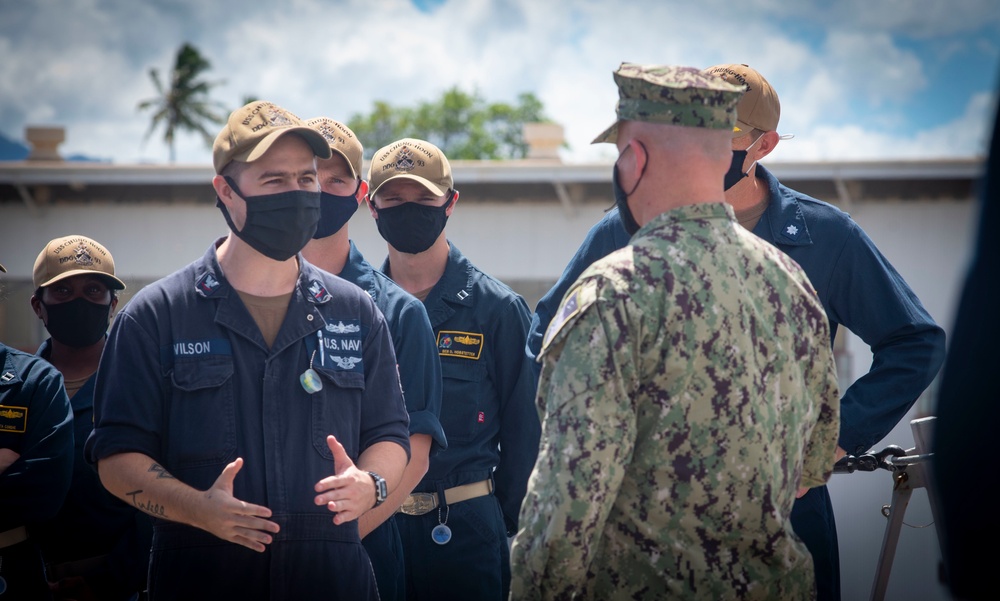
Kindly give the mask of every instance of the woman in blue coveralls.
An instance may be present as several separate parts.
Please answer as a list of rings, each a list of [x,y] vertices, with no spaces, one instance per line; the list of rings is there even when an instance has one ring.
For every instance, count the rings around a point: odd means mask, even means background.
[[[125,283],[116,276],[114,258],[103,245],[85,236],[73,235],[51,240],[38,255],[33,270],[35,293],[30,300],[31,306],[50,334],[36,353],[52,363],[63,375],[73,411],[75,442],[73,478],[69,495],[56,516],[32,531],[42,549],[56,599],[98,599],[113,601],[133,599],[144,593],[152,533],[152,518],[112,496],[102,485],[95,471],[85,460],[83,447],[93,427],[93,400],[97,370],[111,316],[118,304],[117,291],[125,289]]]
[[[443,374],[442,420],[449,447],[431,458],[428,472],[401,507],[397,518],[404,549],[408,600],[507,599],[510,580],[508,537],[516,533],[519,510],[538,451],[540,425],[534,403],[534,377],[523,353],[530,313],[524,300],[506,285],[476,268],[446,237],[444,227],[458,200],[449,162],[439,148],[423,140],[403,139],[376,151],[369,170],[370,209],[389,251],[381,270],[425,304],[434,331]]]

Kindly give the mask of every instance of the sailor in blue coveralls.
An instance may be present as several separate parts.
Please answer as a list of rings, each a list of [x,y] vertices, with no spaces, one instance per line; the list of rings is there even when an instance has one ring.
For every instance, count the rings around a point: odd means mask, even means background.
[[[113,256],[103,245],[85,236],[72,235],[54,239],[47,243],[36,259],[33,272],[34,295],[30,299],[31,306],[50,334],[35,353],[50,362],[62,373],[73,412],[75,446],[72,484],[65,501],[55,517],[33,529],[32,535],[42,549],[45,558],[48,578],[59,599],[97,599],[112,601],[133,599],[145,590],[152,533],[152,518],[111,495],[102,485],[96,472],[84,457],[84,445],[93,427],[93,400],[97,370],[111,316],[118,304],[117,291],[125,289],[125,283],[116,276]]]
[[[51,599],[40,550],[29,537],[29,531],[33,526],[51,519],[56,515],[70,487],[73,465],[74,434],[71,407],[64,387],[62,374],[45,360],[0,343],[0,599]],[[7,272],[1,264],[0,272]]]
[[[195,262],[140,291],[116,317],[100,366],[95,401],[95,429],[87,444],[88,457],[97,464],[103,483],[112,493],[156,517],[149,581],[149,599],[378,599],[373,572],[358,533],[357,518],[388,495],[398,482],[408,457],[408,423],[387,324],[369,296],[354,285],[314,267],[297,254],[314,233],[320,210],[315,157],[328,158],[331,152],[324,138],[286,110],[261,100],[234,111],[214,144],[214,187],[231,232]]]
[[[410,458],[399,484],[384,503],[363,514],[359,520],[359,530],[375,571],[381,601],[403,600],[405,589],[403,549],[393,514],[428,470],[429,456],[448,446],[440,421],[441,401],[441,370],[432,329],[423,304],[367,262],[349,237],[348,222],[368,192],[367,182],[361,178],[363,147],[353,132],[343,124],[327,117],[308,119],[308,124],[322,134],[331,146],[332,158],[318,161],[318,174],[321,187],[321,214],[317,231],[302,253],[308,261],[359,286],[370,295],[387,320],[398,363],[405,402],[410,420]]]
[[[447,239],[443,228],[457,201],[448,160],[438,148],[423,140],[403,139],[378,150],[371,161],[369,206],[382,237],[388,242],[388,256],[381,270],[423,301],[435,333],[443,378],[442,420],[449,447],[431,458],[429,470],[395,516],[404,546],[408,600],[507,599],[510,579],[508,537],[516,533],[519,510],[538,451],[540,425],[534,403],[534,378],[523,352],[529,317],[526,301],[504,284],[479,270]]]
[[[944,359],[945,335],[901,276],[849,215],[833,206],[786,187],[757,162],[773,150],[780,138],[776,131],[780,110],[776,93],[761,75],[746,65],[720,65],[707,70],[731,82],[745,83],[749,88],[737,106],[738,120],[733,140],[734,161],[726,183],[726,196],[742,226],[785,252],[802,266],[817,291],[830,321],[831,345],[841,324],[870,345],[874,357],[870,371],[852,384],[842,396],[838,455],[864,453],[890,432],[935,377]],[[817,579],[818,600],[827,601],[840,599],[840,571],[836,527],[828,488],[824,486],[810,489],[793,504],[792,527],[812,553]],[[535,361],[545,332],[567,289],[591,263],[626,245],[629,239],[617,208],[593,226],[554,287],[541,298],[533,316],[526,351],[538,374],[540,367]]]

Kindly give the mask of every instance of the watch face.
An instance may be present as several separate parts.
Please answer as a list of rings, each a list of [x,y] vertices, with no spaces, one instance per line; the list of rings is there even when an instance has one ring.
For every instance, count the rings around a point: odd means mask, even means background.
[[[373,472],[368,472],[373,479],[375,486],[376,506],[384,501],[388,495],[386,482],[385,482],[384,478]]]

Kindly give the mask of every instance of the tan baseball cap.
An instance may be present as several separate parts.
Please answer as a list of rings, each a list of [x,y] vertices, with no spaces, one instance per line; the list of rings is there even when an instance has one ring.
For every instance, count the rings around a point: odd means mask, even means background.
[[[381,148],[374,154],[369,170],[368,180],[371,187],[370,194],[373,198],[386,182],[396,179],[408,179],[418,182],[437,196],[444,196],[453,186],[453,179],[450,164],[447,158],[439,148],[427,141],[410,138],[404,138]]]
[[[96,274],[102,277],[110,288],[122,290],[127,287],[115,274],[114,260],[111,254],[104,246],[92,239],[79,235],[71,235],[51,240],[39,254],[34,264],[33,273],[33,286],[37,289],[76,275],[89,274]]]
[[[326,159],[331,157],[331,150],[325,138],[295,115],[276,104],[266,101],[254,101],[231,113],[226,124],[217,136],[213,145],[213,162],[217,174],[221,174],[222,170],[232,161],[253,162],[262,156],[278,138],[286,134],[295,133],[304,138],[318,157]]]
[[[318,117],[307,120],[306,124],[320,133],[326,140],[332,151],[343,157],[347,162],[352,172],[352,176],[356,178],[360,176],[363,154],[363,146],[350,128],[340,122],[324,117]]]
[[[778,96],[775,90],[759,72],[745,64],[722,64],[707,68],[707,72],[736,85],[744,85],[748,88],[737,105],[737,121],[733,131],[733,138],[745,135],[755,128],[764,131],[776,131],[780,115],[780,105]]]

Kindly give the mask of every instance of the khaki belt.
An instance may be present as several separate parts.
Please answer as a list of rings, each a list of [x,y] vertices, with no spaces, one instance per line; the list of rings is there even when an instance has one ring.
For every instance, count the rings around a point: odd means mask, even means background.
[[[0,548],[5,548],[26,541],[28,538],[26,527],[21,526],[0,533]]]
[[[491,494],[493,490],[493,483],[491,479],[451,488],[444,490],[445,502],[449,505]],[[397,511],[405,514],[415,516],[423,515],[437,508],[439,504],[437,493],[411,493]]]

